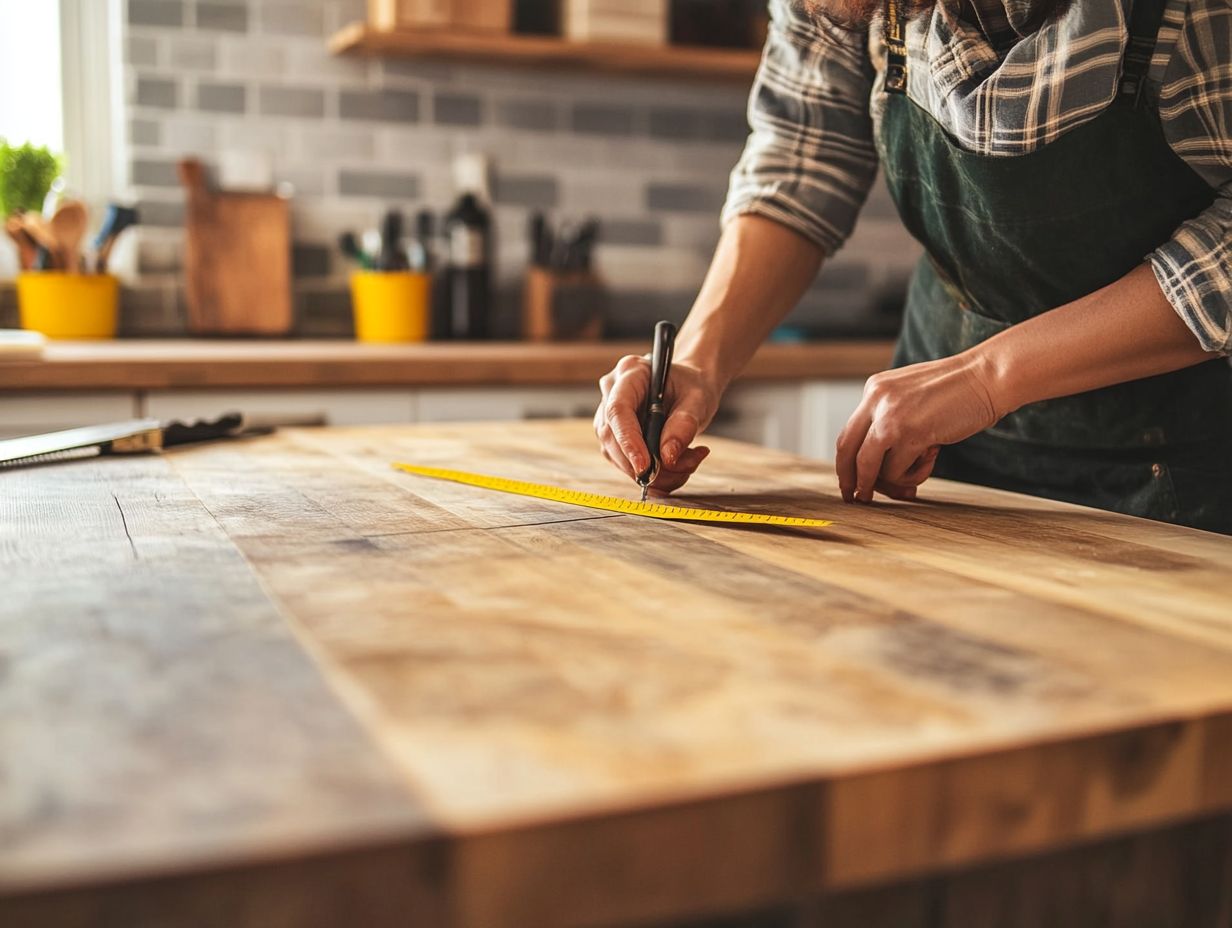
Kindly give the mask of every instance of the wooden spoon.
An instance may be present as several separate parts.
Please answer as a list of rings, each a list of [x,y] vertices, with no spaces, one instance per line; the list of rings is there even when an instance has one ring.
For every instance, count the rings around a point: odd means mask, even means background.
[[[33,269],[39,246],[27,233],[19,216],[14,215],[7,218],[4,229],[17,246],[21,269],[28,271]]]
[[[50,230],[57,241],[63,269],[71,274],[79,273],[81,260],[80,255],[80,246],[87,233],[88,221],[88,211],[82,202],[73,200],[66,200],[60,204],[50,222]]]
[[[37,245],[39,249],[47,250],[54,264],[60,260],[58,241],[51,231],[47,222],[38,214],[31,212],[26,212],[19,215],[24,231]]]

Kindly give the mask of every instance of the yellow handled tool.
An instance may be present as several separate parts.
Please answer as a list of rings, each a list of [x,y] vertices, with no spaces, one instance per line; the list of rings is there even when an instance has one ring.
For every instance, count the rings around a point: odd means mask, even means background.
[[[510,493],[617,513],[667,520],[738,524],[820,528],[832,525],[832,521],[776,515],[689,508],[652,502],[643,502],[509,479],[440,468],[424,467],[396,462],[395,467],[407,473]]]

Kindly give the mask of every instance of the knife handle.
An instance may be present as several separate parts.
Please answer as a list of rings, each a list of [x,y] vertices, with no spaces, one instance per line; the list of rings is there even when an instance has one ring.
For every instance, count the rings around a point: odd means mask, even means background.
[[[166,447],[230,437],[240,432],[244,425],[243,415],[236,413],[229,413],[213,420],[198,420],[186,423],[178,421],[172,421],[164,424],[162,446]]]

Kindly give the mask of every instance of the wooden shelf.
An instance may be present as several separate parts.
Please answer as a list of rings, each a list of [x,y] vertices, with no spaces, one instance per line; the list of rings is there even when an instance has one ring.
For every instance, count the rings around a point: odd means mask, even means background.
[[[714,80],[751,81],[760,60],[759,52],[752,50],[573,42],[561,38],[503,34],[467,33],[439,30],[381,30],[359,22],[346,26],[330,39],[330,50],[335,54],[353,54],[462,60],[477,63],[619,72],[632,75],[681,77]]]
[[[0,395],[25,391],[244,388],[329,388],[393,386],[592,385],[622,355],[641,352],[646,346],[639,342],[605,342],[542,344],[503,342],[449,342],[395,345],[365,345],[350,341],[222,341],[183,339],[179,340],[119,340],[88,342],[50,341],[42,360],[0,361]],[[868,340],[763,345],[742,373],[742,379],[760,381],[863,379],[889,366],[894,347],[891,341]]]

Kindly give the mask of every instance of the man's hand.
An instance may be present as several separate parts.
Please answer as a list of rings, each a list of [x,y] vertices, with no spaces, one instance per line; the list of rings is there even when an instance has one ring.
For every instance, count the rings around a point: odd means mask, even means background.
[[[677,361],[671,367],[665,394],[668,415],[663,428],[660,451],[661,468],[651,488],[666,494],[684,485],[709,453],[707,446],[689,447],[696,437],[710,422],[718,408],[719,390],[708,383],[700,370],[690,364]],[[650,466],[650,456],[642,436],[640,416],[650,383],[650,363],[645,358],[631,355],[621,359],[612,371],[600,378],[602,400],[593,419],[603,455],[632,480]]]
[[[870,502],[875,491],[899,500],[915,500],[918,486],[930,477],[940,446],[961,441],[995,424],[1008,410],[998,408],[991,385],[993,380],[975,356],[966,354],[876,374],[867,381],[862,402],[841,433],[837,445],[836,468],[844,501]]]

